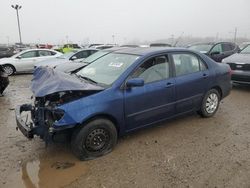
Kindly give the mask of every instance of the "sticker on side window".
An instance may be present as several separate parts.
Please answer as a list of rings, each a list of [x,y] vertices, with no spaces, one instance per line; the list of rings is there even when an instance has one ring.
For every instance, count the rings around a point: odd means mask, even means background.
[[[119,68],[123,66],[123,63],[121,62],[112,62],[107,66]]]

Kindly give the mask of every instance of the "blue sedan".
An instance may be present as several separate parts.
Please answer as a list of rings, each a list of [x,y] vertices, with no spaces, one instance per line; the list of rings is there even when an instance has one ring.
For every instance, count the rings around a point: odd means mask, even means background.
[[[197,112],[203,117],[210,117],[214,115],[218,109],[220,101],[230,93],[231,87],[231,68],[226,64],[218,64],[208,57],[198,52],[186,49],[168,48],[126,48],[108,54],[85,67],[75,74],[69,75],[49,68],[41,67],[35,70],[31,88],[35,97],[34,105],[29,104],[25,104],[16,108],[16,112],[17,126],[26,137],[33,138],[36,134],[48,142],[55,139],[62,134],[70,134],[72,150],[81,160],[89,160],[106,154],[112,150],[117,142],[118,137],[138,129],[150,126],[159,122],[178,116],[192,112]],[[25,111],[30,111],[32,119],[32,121],[27,123],[27,120],[23,120],[21,114]]]

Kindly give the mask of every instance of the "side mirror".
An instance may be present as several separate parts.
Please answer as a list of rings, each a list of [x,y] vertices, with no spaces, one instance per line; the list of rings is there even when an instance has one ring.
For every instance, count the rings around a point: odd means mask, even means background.
[[[71,59],[73,61],[77,59],[77,57],[76,56],[72,56]]]
[[[126,82],[126,86],[129,88],[134,87],[139,87],[144,86],[144,80],[141,78],[135,78],[131,79]]]
[[[213,51],[215,52],[211,52],[210,55],[213,55],[211,56],[216,55],[220,54],[221,53],[217,51]]]
[[[20,56],[15,57],[18,59],[22,59],[22,57]]]

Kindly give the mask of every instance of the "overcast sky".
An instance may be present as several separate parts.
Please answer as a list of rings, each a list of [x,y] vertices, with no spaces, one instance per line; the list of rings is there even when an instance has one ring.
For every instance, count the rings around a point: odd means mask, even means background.
[[[50,43],[60,43],[68,41],[77,42],[91,42],[110,43],[113,41],[112,34],[116,43],[127,43],[134,40],[148,41],[170,38],[171,36],[178,37],[183,33],[184,36],[194,36],[201,37],[214,36],[218,33],[219,37],[233,37],[234,28],[238,27],[238,36],[246,37],[250,37],[250,0],[87,0],[16,0],[0,0],[0,43],[7,43],[8,37],[11,43],[18,41],[18,30],[15,10],[11,8],[11,4],[19,4],[23,6],[20,12],[20,18],[23,43],[33,42]]]

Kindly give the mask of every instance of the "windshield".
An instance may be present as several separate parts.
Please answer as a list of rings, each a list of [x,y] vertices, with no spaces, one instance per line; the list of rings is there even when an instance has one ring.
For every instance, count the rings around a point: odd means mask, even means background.
[[[98,85],[107,86],[111,85],[114,81],[116,81],[121,74],[125,71],[127,70],[127,68],[139,57],[136,55],[122,54],[114,53],[110,53],[95,61],[82,69],[78,72],[75,74],[78,76],[84,78],[82,79],[90,80]]]
[[[211,44],[196,44],[198,45],[193,45],[188,48],[194,50],[201,52],[206,53],[211,49],[213,45]]]
[[[247,45],[245,48],[244,47],[240,53],[243,54],[249,54],[250,52],[250,45]]]
[[[101,51],[99,51],[91,55],[85,59],[84,58],[84,63],[89,63],[87,64],[91,63],[97,59],[98,59],[103,56],[109,53],[110,52]]]
[[[68,59],[75,54],[74,52],[71,52],[64,54],[56,58],[64,59]]]

